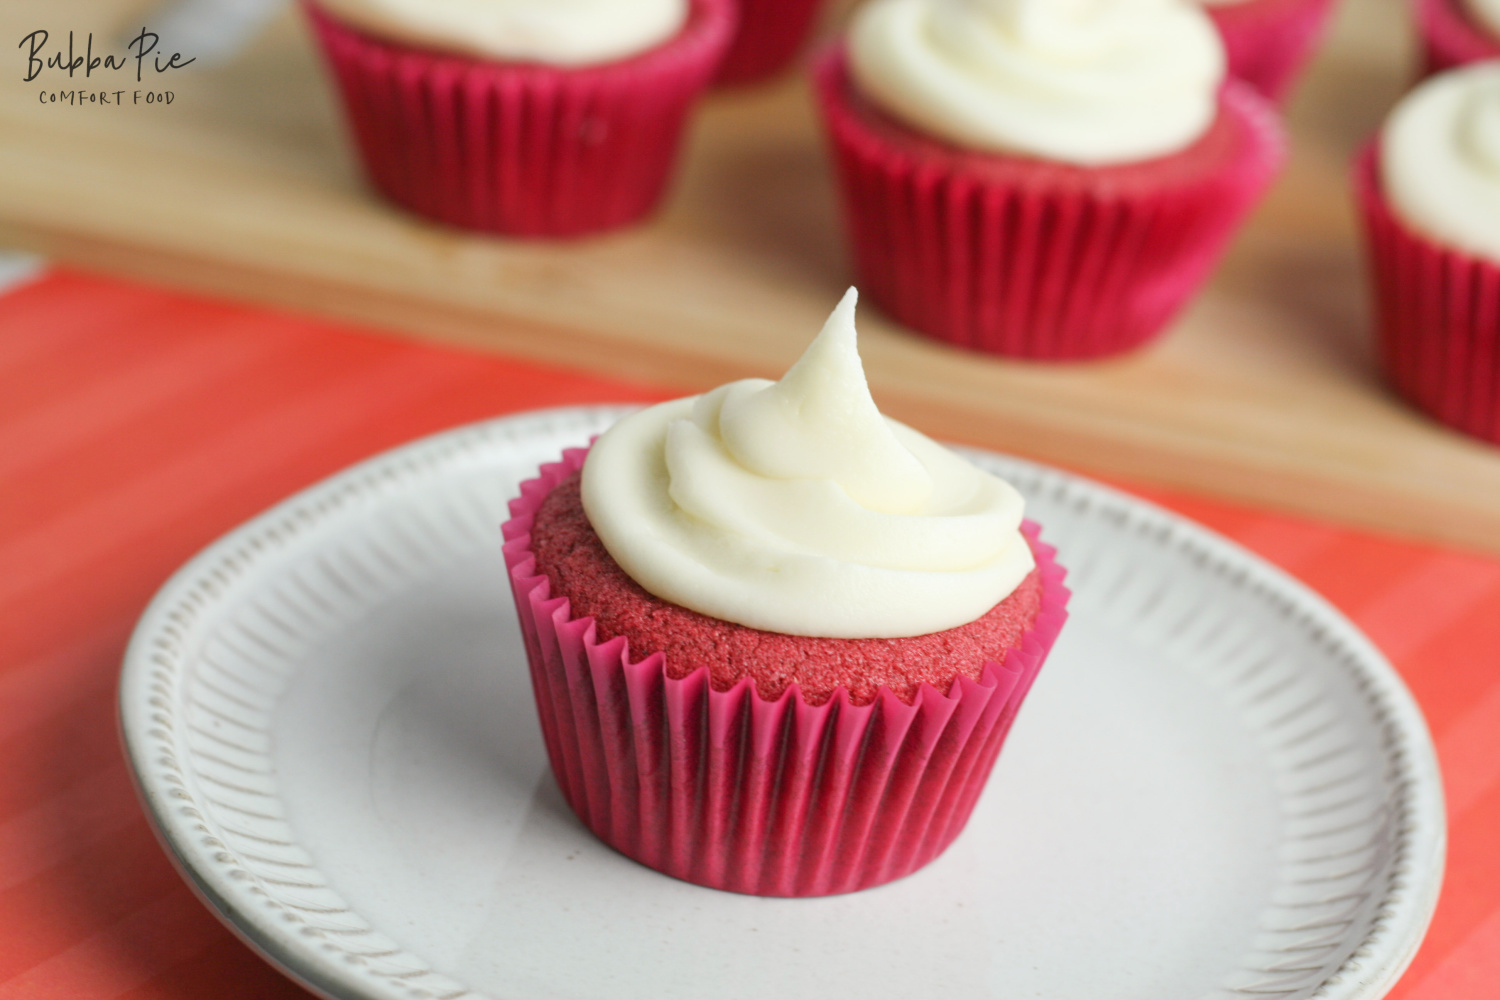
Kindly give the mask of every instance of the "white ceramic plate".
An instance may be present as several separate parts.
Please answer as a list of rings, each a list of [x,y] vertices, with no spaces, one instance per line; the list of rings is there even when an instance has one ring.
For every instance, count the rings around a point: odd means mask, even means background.
[[[499,548],[506,501],[539,465],[609,425],[623,410],[596,408],[541,412],[466,427],[378,456],[300,494],[228,535],[189,563],[162,590],[139,623],[126,658],[121,691],[124,737],[143,798],[171,854],[213,910],[264,956],[313,990],[334,998],[627,998],[984,997],[1114,1000],[1220,997],[1379,998],[1409,962],[1429,922],[1440,883],[1445,833],[1435,756],[1420,713],[1391,668],[1363,636],[1320,598],[1256,557],[1174,515],[1072,476],[984,452],[972,457],[1015,482],[1070,571],[1071,617],[967,830],[939,861],[908,879],[860,894],[817,900],[765,900],[702,889],[646,870],[595,841],[563,805],[546,765]]]

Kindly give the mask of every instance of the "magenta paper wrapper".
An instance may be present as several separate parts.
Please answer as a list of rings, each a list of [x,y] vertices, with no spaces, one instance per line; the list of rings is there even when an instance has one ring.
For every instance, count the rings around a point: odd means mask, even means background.
[[[533,237],[569,237],[617,228],[642,218],[658,204],[675,161],[683,125],[694,101],[710,81],[729,42],[734,20],[733,0],[693,0],[688,22],[676,38],[634,58],[593,66],[565,68],[485,60],[427,50],[377,38],[346,25],[311,2],[304,4],[338,83],[365,168],[374,186],[389,199],[419,214],[462,228]]]
[[[1220,95],[1220,118],[1200,151],[1134,165],[1091,170],[1016,157],[994,156],[954,149],[886,121],[864,103],[850,83],[841,48],[823,55],[815,71],[818,93],[838,172],[859,286],[892,317],[918,331],[955,345],[1008,356],[1053,360],[1085,359],[1124,352],[1154,337],[1203,283],[1239,224],[1261,197],[1285,158],[1286,141],[1275,109],[1246,84],[1230,80]],[[1215,158],[1200,170],[1194,158]]]
[[[1457,0],[1413,0],[1415,18],[1422,45],[1422,70],[1424,76],[1480,60],[1500,57],[1500,42],[1474,21]]]
[[[1391,384],[1402,396],[1444,424],[1491,443],[1500,444],[1500,266],[1460,251],[1440,246],[1413,231],[1394,215],[1382,192],[1378,172],[1378,146],[1373,143],[1362,152],[1355,164],[1355,188],[1367,239],[1374,285],[1380,361]]]
[[[1204,8],[1216,24],[1225,42],[1230,74],[1249,83],[1270,100],[1280,101],[1320,41],[1335,0],[1246,0],[1246,2]]]
[[[872,704],[855,707],[841,688],[823,706],[809,706],[794,684],[776,701],[763,700],[747,678],[724,692],[711,688],[707,667],[673,680],[660,652],[633,663],[624,637],[598,644],[593,619],[571,617],[567,598],[551,598],[549,580],[536,572],[529,535],[534,515],[551,489],[581,467],[587,450],[574,448],[523,485],[506,524],[504,553],[523,630],[540,720],[553,773],[569,805],[594,833],[621,853],[668,875],[713,888],[765,896],[817,896],[856,891],[906,876],[938,857],[964,827],[1019,708],[1067,617],[1064,572],[1029,521],[1024,529],[1035,553],[1043,584],[1042,605],[1032,627],[1002,664],[988,663],[979,683],[960,676],[946,696],[925,684],[909,706],[883,686]]]
[[[773,76],[788,66],[804,45],[823,0],[738,0],[740,14],[738,27],[728,53],[723,59],[716,79],[718,83],[731,86],[753,83]]]

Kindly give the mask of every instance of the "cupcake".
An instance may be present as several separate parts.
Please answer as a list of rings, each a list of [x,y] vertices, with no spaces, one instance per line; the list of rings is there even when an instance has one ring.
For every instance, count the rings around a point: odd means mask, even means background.
[[[875,0],[858,12],[846,42],[827,52],[816,69],[819,98],[835,157],[858,278],[873,299],[900,322],[941,340],[982,351],[1039,359],[1080,359],[1132,349],[1157,334],[1205,279],[1236,227],[1263,193],[1284,158],[1284,139],[1276,113],[1248,84],[1225,80],[1223,43],[1205,13],[1185,0],[1120,0],[1112,4],[1066,5],[1044,0]]]
[[[821,5],[821,0],[739,0],[739,23],[731,46],[721,65],[717,79],[720,84],[737,85],[758,82],[774,75],[786,68],[804,45]]]
[[[673,166],[687,112],[714,75],[733,28],[733,0],[582,0],[565,4],[542,0],[305,0],[307,10],[338,84],[367,173],[379,192],[414,212],[458,227],[524,236],[569,237],[622,227],[648,214],[659,201]]]
[[[1393,387],[1410,402],[1445,424],[1486,441],[1500,444],[1500,61],[1475,64],[1433,76],[1405,96],[1355,164],[1356,190],[1370,250],[1380,361]]]
[[[748,379],[634,414],[524,485],[505,527],[505,550],[552,771],[573,811],[608,845],[661,872],[709,887],[759,895],[812,896],[856,891],[910,874],[940,854],[965,825],[1009,729],[1067,614],[1063,574],[1013,488],[876,410],[856,350],[851,291],[798,363],[778,382]]]
[[[1423,74],[1427,75],[1454,67],[1485,59],[1500,57],[1500,0],[1414,0],[1414,12],[1422,44]]]
[[[1224,38],[1230,75],[1249,83],[1270,100],[1280,100],[1318,43],[1335,0],[1200,0]]]

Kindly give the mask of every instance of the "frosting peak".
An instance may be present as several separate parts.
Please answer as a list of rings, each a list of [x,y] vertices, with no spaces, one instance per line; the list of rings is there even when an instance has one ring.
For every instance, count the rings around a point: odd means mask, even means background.
[[[826,478],[838,483],[859,505],[885,513],[910,513],[920,509],[933,493],[932,478],[913,454],[901,445],[871,398],[857,348],[854,315],[858,292],[850,288],[812,344],[780,381],[763,387],[747,380],[721,397],[709,393],[695,407],[694,420],[700,424],[717,403],[718,431],[725,449],[743,467],[759,475],[779,480]]]
[[[871,398],[856,345],[852,288],[804,355],[778,383],[754,378],[731,383],[698,397],[658,405],[622,420],[596,442],[583,468],[582,497],[590,522],[612,556],[637,583],[658,597],[713,617],[779,633],[842,638],[890,638],[940,632],[977,619],[1012,591],[1035,565],[1020,528],[1024,505],[1016,490],[905,426],[882,416]]]
[[[967,148],[1029,155],[1090,166],[1135,161],[1181,151],[1206,131],[1217,113],[1217,90],[1225,72],[1224,49],[1215,27],[1199,6],[1186,0],[871,0],[856,15],[849,36],[850,71],[862,92],[891,114],[921,130]]]

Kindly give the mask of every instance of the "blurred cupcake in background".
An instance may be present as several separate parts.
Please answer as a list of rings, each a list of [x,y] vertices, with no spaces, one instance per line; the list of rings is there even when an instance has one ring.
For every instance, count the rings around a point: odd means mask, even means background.
[[[1271,100],[1281,100],[1313,52],[1322,36],[1335,0],[1200,0],[1224,38],[1230,74],[1251,84]]]
[[[739,11],[738,26],[731,46],[720,68],[717,81],[726,85],[742,85],[762,81],[775,75],[788,67],[803,47],[823,5],[823,0],[737,0]]]
[[[1500,0],[1413,0],[1415,17],[1422,42],[1423,75],[1485,59],[1500,57]]]
[[[566,237],[612,229],[637,221],[656,206],[670,177],[687,113],[716,72],[733,30],[733,0],[577,0],[307,0],[305,5],[337,81],[368,176],[382,194],[414,212],[459,227],[525,236]]]
[[[1156,335],[1206,278],[1239,223],[1263,194],[1284,159],[1285,140],[1275,110],[1246,83],[1226,79],[1223,43],[1201,6],[1182,0],[1113,0],[1107,3],[1061,3],[1056,0],[874,0],[857,13],[846,41],[826,53],[816,69],[820,101],[834,151],[859,283],[888,313],[911,328],[961,346],[1013,356],[1046,359],[1092,358],[1128,350]]]
[[[1500,444],[1500,62],[1485,62],[1435,75],[1405,96],[1356,163],[1356,190],[1368,239],[1373,275],[1380,361],[1392,385],[1401,395],[1443,423],[1479,438]]]

